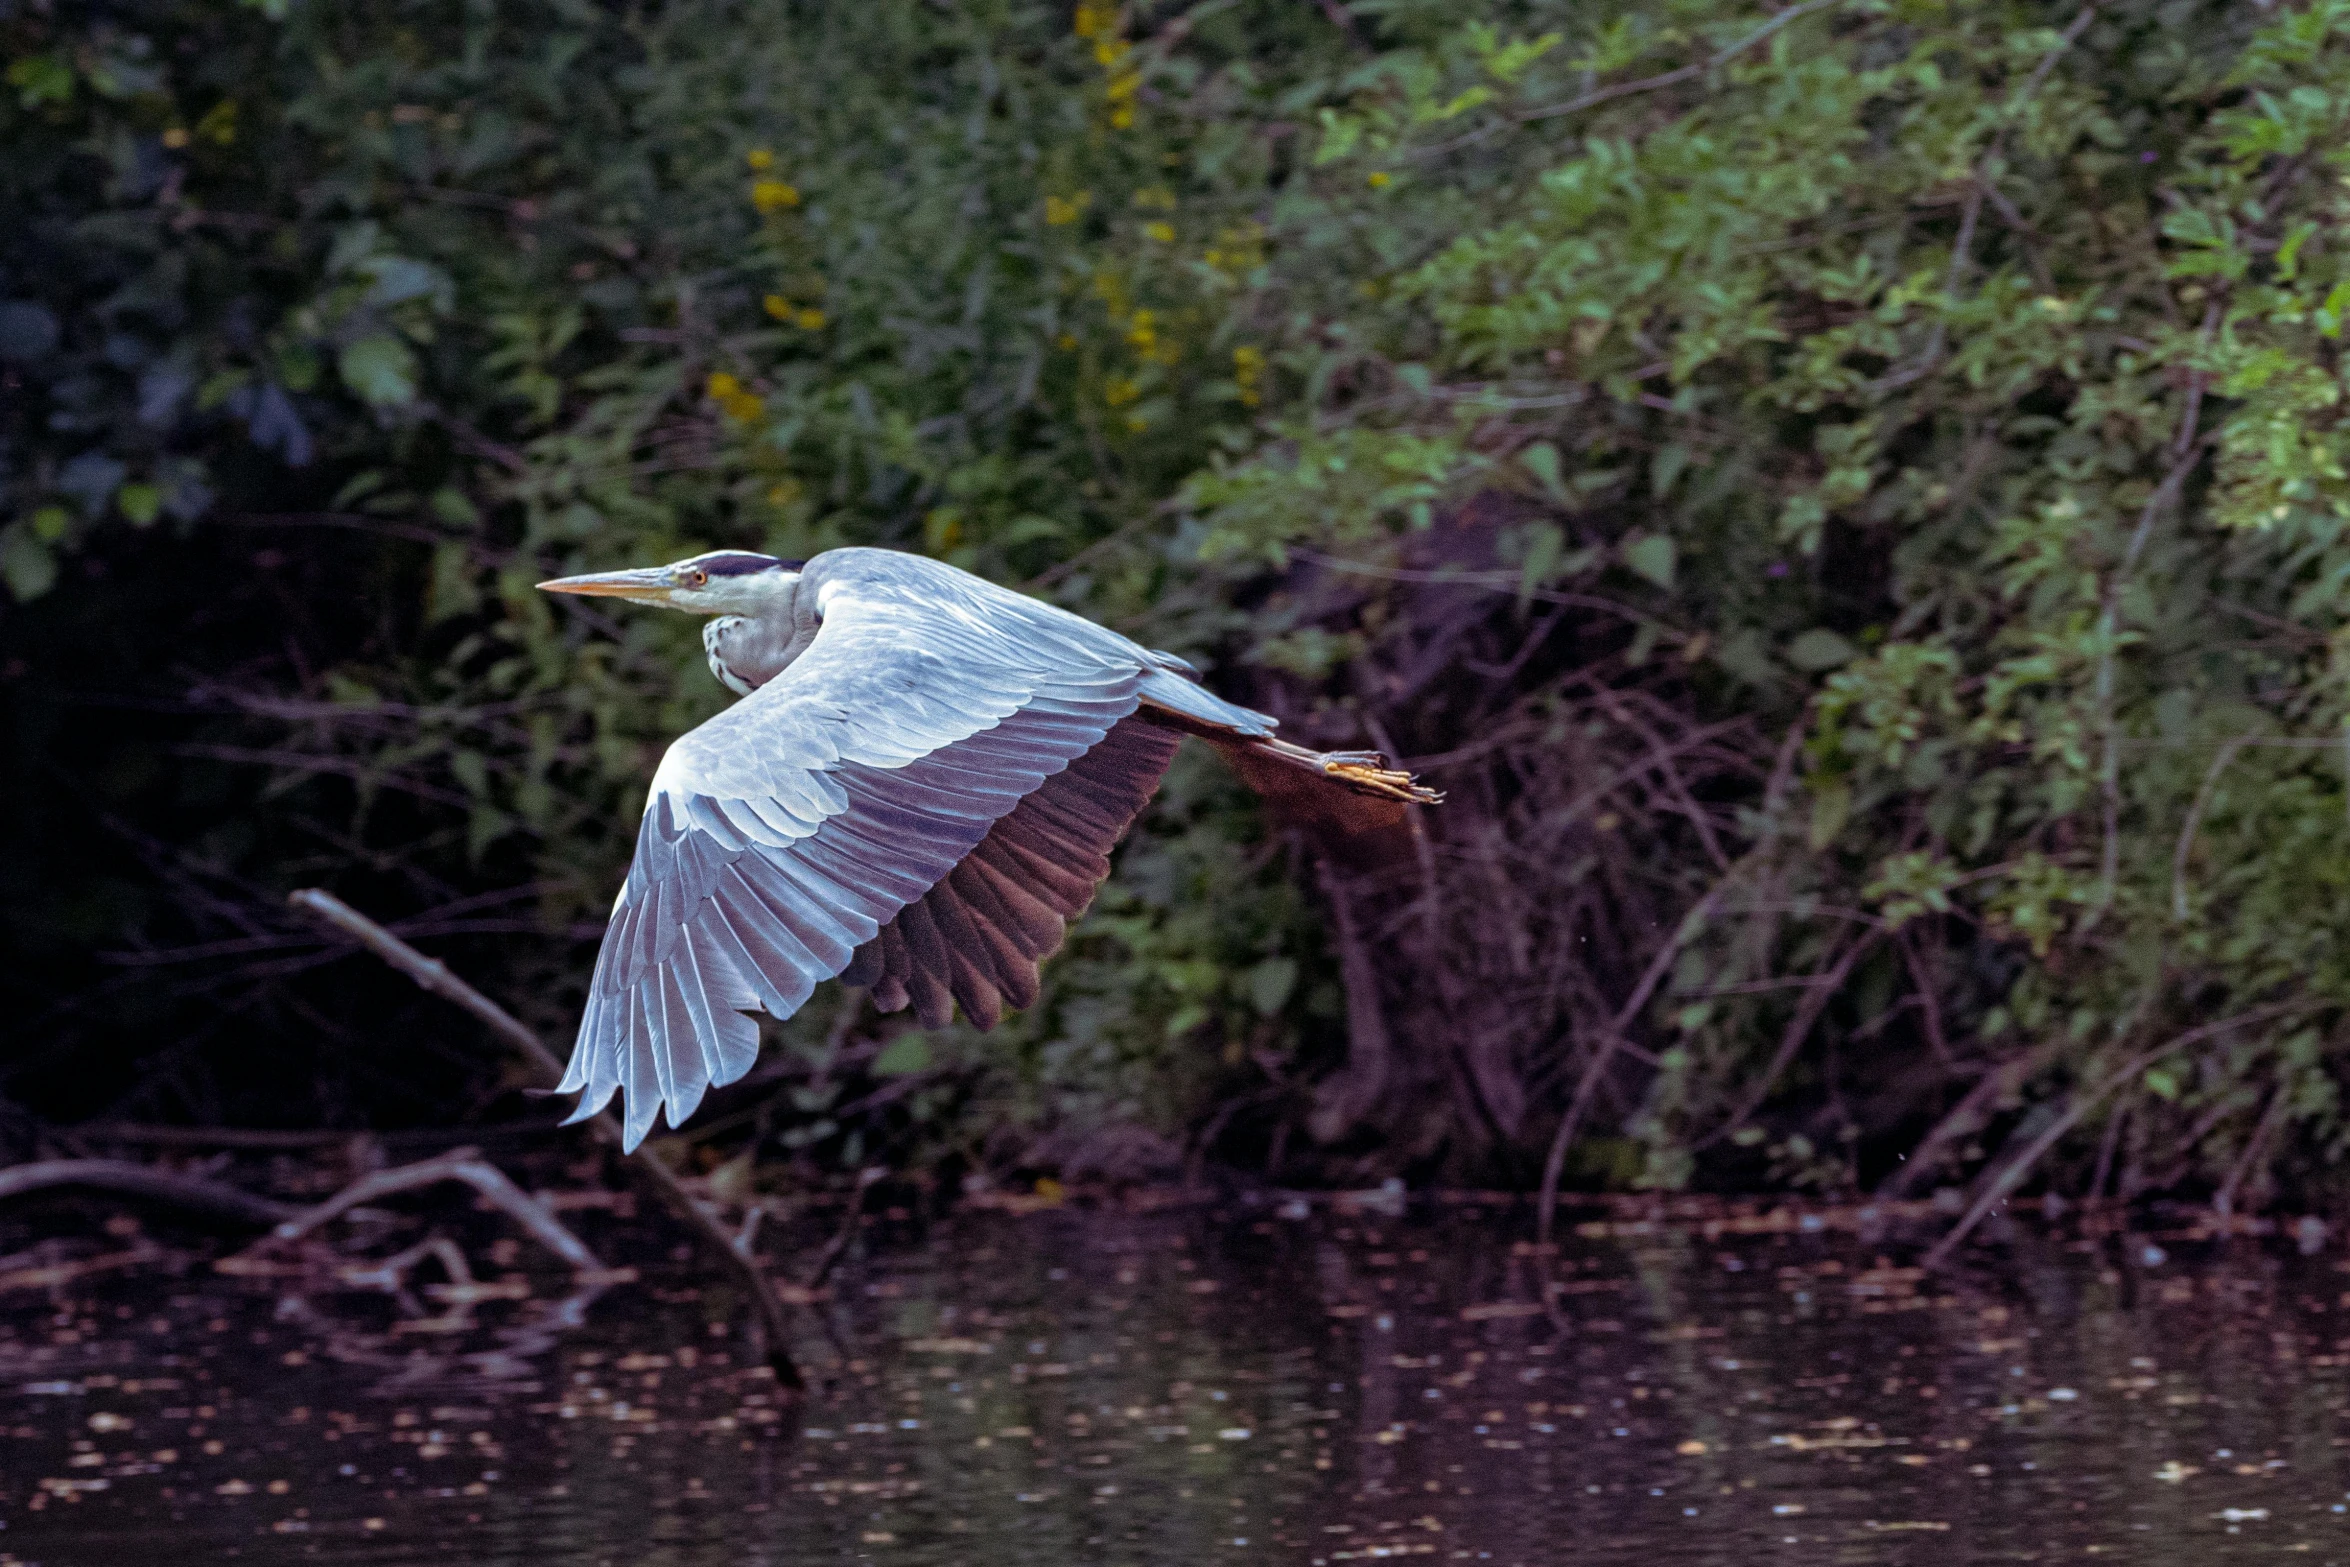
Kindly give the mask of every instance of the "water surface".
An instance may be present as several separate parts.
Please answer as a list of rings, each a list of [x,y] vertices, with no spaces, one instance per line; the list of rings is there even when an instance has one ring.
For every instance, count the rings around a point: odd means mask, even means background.
[[[1678,1564],[2275,1561],[2350,1562],[2349,1336],[2338,1249],[2307,1256],[2271,1241],[2007,1228],[1951,1276],[1900,1266],[1915,1240],[1854,1216],[1716,1209],[1684,1222],[1586,1211],[1552,1253],[1530,1245],[1522,1207],[1435,1201],[1398,1215],[1271,1201],[966,1212],[923,1233],[878,1231],[805,1315],[801,1351],[819,1390],[794,1405],[727,1327],[734,1304],[656,1248],[635,1282],[578,1290],[484,1220],[460,1235],[481,1286],[398,1293],[220,1273],[178,1252],[53,1281],[0,1266],[0,1564],[260,1562],[621,1564],[666,1567],[841,1562],[986,1564],[1433,1561]]]

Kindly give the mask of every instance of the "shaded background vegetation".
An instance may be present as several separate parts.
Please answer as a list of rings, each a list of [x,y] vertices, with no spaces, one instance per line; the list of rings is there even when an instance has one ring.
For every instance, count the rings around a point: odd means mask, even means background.
[[[563,1039],[659,747],[723,701],[683,617],[606,617],[531,592],[539,577],[738,545],[801,556],[846,541],[926,550],[1183,652],[1313,743],[1384,746],[1451,793],[1410,844],[1338,850],[1267,817],[1207,758],[1185,756],[1033,1010],[992,1036],[917,1032],[825,993],[691,1133],[701,1156],[781,1167],[1144,1173],[1207,1157],[1279,1179],[1919,1189],[1953,1181],[2251,1202],[2332,1185],[2340,1154],[2350,743],[2340,645],[2350,584],[2340,330],[2350,303],[2350,4],[1812,0],[1788,7],[1212,0],[1187,7],[944,3],[0,0],[0,708],[7,722],[0,1135],[18,1155],[100,1120],[369,1127],[546,1118],[471,1025],[297,924],[283,892],[329,884]]]

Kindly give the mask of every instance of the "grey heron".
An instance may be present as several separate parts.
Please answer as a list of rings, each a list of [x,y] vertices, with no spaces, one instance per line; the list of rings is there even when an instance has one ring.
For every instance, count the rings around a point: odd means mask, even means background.
[[[1368,797],[1393,814],[1438,797],[1374,752],[1315,752],[1275,739],[1275,719],[1213,696],[1185,661],[940,561],[880,548],[837,548],[804,562],[723,550],[658,567],[568,577],[539,584],[549,592],[611,596],[710,616],[703,639],[713,674],[743,699],[673,742],[652,779],[633,859],[603,938],[563,1091],[579,1093],[574,1122],[623,1094],[626,1146],[641,1142],[661,1109],[680,1127],[711,1087],[740,1079],[758,1054],[753,1010],[788,1019],[830,977],[866,988],[881,1011],[912,1007],[924,1028],[947,1025],[956,1005],[982,1030],[1038,997],[1039,970],[1109,872],[1109,853],[1147,803],[1185,733],[1222,746],[1253,782]]]

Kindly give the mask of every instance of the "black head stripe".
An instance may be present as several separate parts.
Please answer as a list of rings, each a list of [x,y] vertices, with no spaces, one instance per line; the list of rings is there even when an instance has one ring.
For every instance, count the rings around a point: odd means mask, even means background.
[[[727,577],[746,576],[773,570],[798,571],[805,562],[785,560],[752,552],[736,551],[718,551],[696,557],[692,563],[711,577]]]

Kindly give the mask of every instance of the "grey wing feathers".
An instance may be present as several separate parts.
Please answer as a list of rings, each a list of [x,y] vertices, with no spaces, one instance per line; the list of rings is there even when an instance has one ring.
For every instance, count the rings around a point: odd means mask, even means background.
[[[1137,715],[1120,722],[1104,739],[1019,801],[944,878],[859,949],[841,978],[871,988],[876,1006],[886,1012],[912,1005],[923,1027],[943,1027],[957,1002],[971,1021],[984,1029],[999,1021],[1003,1011],[1033,1005],[1039,990],[1038,964],[1061,946],[1068,923],[1084,911],[1109,869],[1108,854],[1145,806],[1171,759],[1180,736]]]

